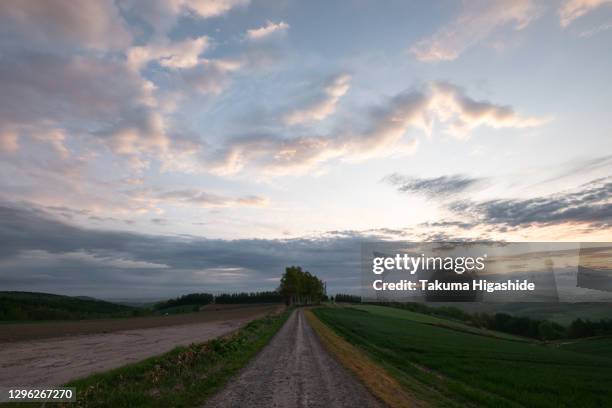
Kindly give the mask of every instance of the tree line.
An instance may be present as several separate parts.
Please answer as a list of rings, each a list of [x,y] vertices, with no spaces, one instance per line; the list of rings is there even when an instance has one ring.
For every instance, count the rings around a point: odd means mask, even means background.
[[[564,326],[549,320],[532,318],[524,316],[516,316],[505,313],[488,314],[484,313],[476,313],[472,314],[455,307],[446,306],[442,307],[431,307],[422,303],[401,303],[389,302],[374,304],[409,310],[415,312],[460,320],[474,327],[484,328],[515,335],[543,340],[555,340],[569,338],[577,338],[608,335],[612,335],[612,319],[603,319],[596,321],[578,318],[571,322],[569,326]]]
[[[326,295],[324,282],[314,275],[307,271],[303,271],[301,267],[297,266],[291,266],[286,268],[284,275],[281,278],[279,290],[287,305],[300,305],[315,304],[320,302],[325,299]]]
[[[227,293],[216,295],[208,293],[194,293],[157,303],[153,309],[160,310],[179,306],[198,305],[203,306],[211,303],[222,304],[272,303],[283,302],[287,304],[297,305],[316,304],[326,299],[325,286],[324,282],[314,275],[298,266],[290,266],[285,269],[285,272],[281,278],[279,288],[274,291]]]
[[[336,294],[335,297],[333,296],[329,299],[333,302],[352,303],[361,303],[361,298],[360,296],[345,294]]]
[[[215,295],[208,293],[194,293],[163,301],[155,304],[153,309],[158,310],[181,306],[202,306],[213,303],[220,304],[237,304],[260,303],[280,303],[284,299],[278,291],[262,291],[260,292],[221,293],[223,294]]]
[[[158,310],[181,306],[192,305],[199,305],[201,306],[213,303],[214,299],[214,295],[207,293],[193,293],[178,297],[173,299],[169,299],[165,301],[159,302],[154,305],[154,309]]]
[[[215,296],[215,303],[220,304],[234,304],[257,303],[279,303],[283,301],[281,294],[277,291],[264,291],[258,292],[225,293]]]

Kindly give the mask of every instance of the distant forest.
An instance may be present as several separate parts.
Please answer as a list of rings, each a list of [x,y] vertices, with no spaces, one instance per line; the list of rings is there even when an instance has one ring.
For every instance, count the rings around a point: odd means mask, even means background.
[[[226,293],[215,295],[208,293],[196,293],[190,294],[160,302],[154,305],[154,309],[161,310],[183,306],[202,306],[213,303],[220,304],[238,304],[261,303],[279,303],[283,301],[280,293],[275,291],[264,291],[262,292],[256,292]]]
[[[116,317],[127,317],[142,314],[141,310],[131,307],[95,299],[64,296],[44,293],[24,292],[0,292],[0,321],[48,320],[71,320]]]

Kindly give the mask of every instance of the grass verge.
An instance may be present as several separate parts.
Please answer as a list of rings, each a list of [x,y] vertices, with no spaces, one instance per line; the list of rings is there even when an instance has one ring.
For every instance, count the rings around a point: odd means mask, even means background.
[[[177,348],[165,354],[109,371],[70,382],[66,387],[76,387],[77,403],[48,404],[44,406],[65,407],[190,407],[200,405],[211,395],[218,390],[239,370],[264,347],[284,323],[289,315],[289,310],[282,313],[255,320],[233,334],[203,343]]]
[[[402,388],[400,384],[380,366],[375,363],[363,352],[339,336],[324,324],[308,309],[305,313],[310,324],[318,335],[327,349],[339,360],[341,364],[352,372],[361,380],[370,391],[374,395],[391,408],[409,407],[427,407],[428,403],[415,397]]]

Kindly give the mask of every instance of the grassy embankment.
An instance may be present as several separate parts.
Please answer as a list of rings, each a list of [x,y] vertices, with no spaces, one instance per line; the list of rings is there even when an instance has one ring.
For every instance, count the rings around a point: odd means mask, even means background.
[[[305,313],[309,322],[325,346],[340,362],[344,366],[355,374],[364,384],[372,394],[391,408],[399,408],[409,406],[417,408],[429,406],[426,402],[417,398],[412,394],[403,389],[399,383],[381,367],[371,359],[361,350],[349,343],[315,317],[311,310],[307,310]]]
[[[472,333],[452,325],[429,322],[429,317],[418,316],[399,310],[390,313],[383,308],[372,306],[362,306],[358,308],[318,308],[314,314],[337,334],[365,353],[399,383],[403,389],[434,406],[485,406],[506,407],[523,406],[546,407],[595,407],[608,405],[612,398],[612,356],[608,353],[597,353],[611,343],[609,339],[575,341],[570,344],[553,345],[509,339],[494,333]]]
[[[176,348],[168,353],[106,372],[92,375],[69,383],[64,386],[76,388],[77,402],[53,405],[48,403],[44,406],[88,407],[192,407],[203,403],[212,394],[219,389],[241,368],[265,346],[286,320],[290,312],[286,311],[280,314],[271,315],[251,322],[243,328],[231,335],[199,344]]]

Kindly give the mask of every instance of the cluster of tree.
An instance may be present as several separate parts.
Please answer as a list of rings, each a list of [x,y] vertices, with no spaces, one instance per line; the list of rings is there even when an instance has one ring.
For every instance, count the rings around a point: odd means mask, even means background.
[[[220,304],[236,304],[259,303],[279,303],[283,301],[281,294],[277,291],[265,291],[261,292],[252,292],[248,293],[244,292],[240,293],[232,293],[230,294],[226,293],[215,296],[215,303]]]
[[[330,299],[334,302],[355,303],[361,303],[361,298],[360,296],[345,294],[338,294],[333,297]]]
[[[459,320],[476,327],[489,329],[506,333],[543,340],[553,340],[557,339],[586,337],[612,334],[612,319],[602,320],[597,322],[588,320],[576,319],[567,328],[553,321],[541,319],[536,319],[524,316],[516,316],[504,313],[489,314],[485,313],[470,314],[458,308],[446,306],[442,307],[431,307],[422,303],[391,303],[378,303],[376,304],[427,314]]]
[[[194,305],[195,306],[201,306],[213,303],[214,297],[212,294],[206,293],[194,293],[186,295],[160,302],[154,305],[154,309],[159,310],[180,306]]]
[[[285,272],[281,279],[279,290],[286,304],[294,304],[301,305],[318,303],[326,298],[325,287],[323,281],[307,271],[303,271],[300,266],[291,266],[286,268]]]
[[[568,337],[570,338],[589,337],[594,336],[607,335],[612,334],[612,319],[603,319],[596,321],[585,320],[578,318],[573,321],[570,325],[568,329]]]
[[[471,323],[477,326],[506,333],[545,340],[549,340],[560,339],[566,337],[566,328],[557,323],[547,320],[534,319],[524,316],[515,316],[504,313],[498,313],[491,315],[484,313],[472,315]]]
[[[88,319],[131,316],[139,313],[139,309],[90,298],[82,298],[42,293],[26,292],[0,292],[0,321],[45,320],[67,320]]]

